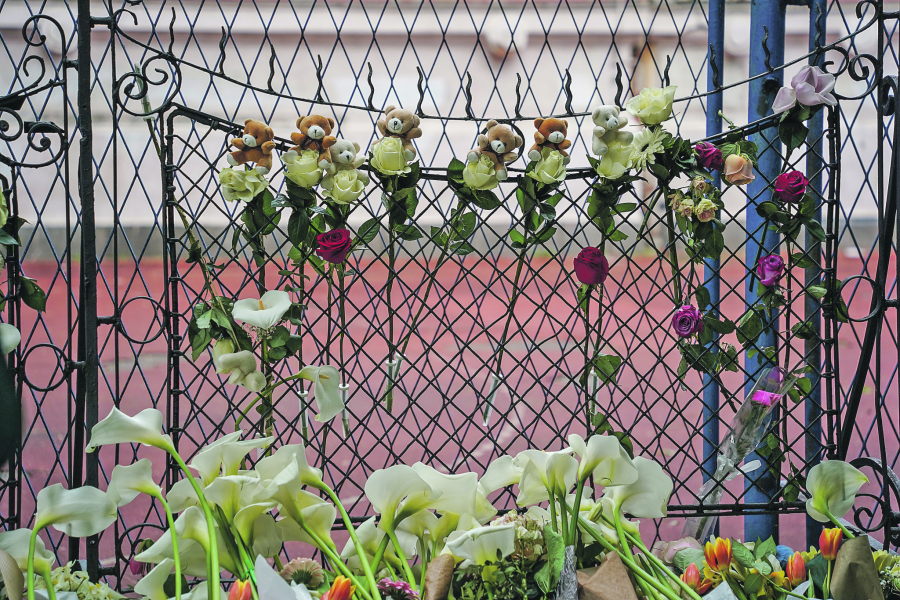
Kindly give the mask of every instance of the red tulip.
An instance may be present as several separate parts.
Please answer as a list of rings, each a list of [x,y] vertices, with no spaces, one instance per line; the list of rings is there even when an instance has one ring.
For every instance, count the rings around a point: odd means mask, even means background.
[[[681,576],[681,580],[689,586],[693,590],[699,594],[703,594],[711,588],[712,582],[708,579],[701,579],[701,575],[695,563],[690,563],[685,571]]]
[[[714,571],[727,571],[730,567],[732,559],[732,548],[730,539],[720,538],[716,538],[715,542],[707,542],[704,551],[706,562],[710,569]]]
[[[799,552],[795,552],[793,556],[788,559],[785,571],[786,576],[793,588],[807,580],[807,576],[805,564],[801,555]]]
[[[321,600],[349,600],[355,591],[355,587],[352,585],[350,580],[342,576],[337,576],[328,592],[323,595]]]
[[[843,531],[839,528],[833,528],[831,529],[824,529],[820,535],[819,543],[820,547],[819,550],[826,560],[835,560],[843,538]]]
[[[242,581],[238,580],[233,583],[229,591],[228,600],[250,600],[252,596],[252,590],[250,581]]]

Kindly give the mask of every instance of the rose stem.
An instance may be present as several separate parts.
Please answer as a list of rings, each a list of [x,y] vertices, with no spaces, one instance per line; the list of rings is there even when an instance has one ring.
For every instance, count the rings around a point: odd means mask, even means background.
[[[265,241],[264,237],[258,230],[254,236],[254,242],[251,246],[254,260],[258,267],[257,287],[260,298],[266,293],[266,254],[264,245]],[[272,397],[272,392],[268,391],[263,397],[261,404],[261,423],[267,437],[274,433],[274,423]],[[263,368],[267,383],[273,380],[273,370],[267,359],[267,341],[264,337],[261,341]],[[262,211],[261,203],[264,193],[256,196],[253,200],[254,204],[259,206],[259,210]],[[263,455],[267,454],[271,451],[267,448]]]
[[[393,206],[394,202],[393,193],[394,189],[393,180],[389,179],[387,183],[389,200],[387,204],[388,210],[388,234],[389,238],[388,251],[388,270],[386,286],[386,301],[388,312],[388,353],[389,361],[395,360],[394,329],[394,314],[392,304],[392,292],[395,268],[395,224]],[[386,408],[389,413],[392,412],[393,402],[392,390],[385,397]]]
[[[592,362],[590,356],[590,349],[591,329],[589,311],[590,297],[593,289],[593,285],[587,285],[584,300],[584,323],[585,327],[584,356],[585,365],[583,378],[585,394],[585,402],[587,422],[590,425],[591,416],[593,411],[590,386],[589,380],[592,367]]]
[[[674,286],[673,300],[678,308],[682,305],[681,277],[678,262],[676,243],[675,225],[673,209],[666,203],[664,203],[666,214],[668,232],[668,247],[670,258],[670,262]],[[664,198],[668,197],[668,189],[664,186],[660,186],[661,194]]]
[[[597,323],[597,340],[594,346],[594,354],[595,356],[601,346],[602,324],[601,320],[602,314],[602,302],[604,294],[604,284],[601,283],[596,286],[598,291],[597,310],[597,315],[596,319]],[[606,239],[605,235],[601,238],[600,251],[605,257],[605,249]],[[592,397],[591,403],[592,413],[596,411],[596,399]],[[590,418],[588,422],[590,425]]]
[[[525,246],[519,252],[513,286],[509,309],[508,308],[507,318],[499,346],[496,363],[497,376],[501,376],[502,372],[502,361],[509,328],[514,315],[514,309],[519,296],[519,283],[526,256],[527,246]]]

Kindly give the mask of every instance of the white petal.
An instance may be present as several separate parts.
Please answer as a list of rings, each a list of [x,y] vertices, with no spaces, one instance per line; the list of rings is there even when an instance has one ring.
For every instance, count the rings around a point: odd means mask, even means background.
[[[133,417],[128,416],[113,407],[108,416],[92,428],[90,441],[85,449],[87,453],[93,452],[98,446],[125,443],[138,443],[163,449],[167,451],[174,451],[171,436],[162,433],[163,416],[161,412],[152,408],[145,409]]]
[[[164,589],[165,584],[173,570],[174,566],[174,560],[167,557],[142,578],[134,587],[134,591],[148,600],[168,600],[169,596]]]
[[[182,573],[187,576],[206,576],[206,556],[202,546],[192,539],[179,539],[179,552]],[[135,556],[136,561],[157,564],[168,558],[174,558],[171,534],[167,530],[152,546]]]
[[[402,464],[373,472],[366,482],[364,490],[367,497],[372,505],[374,511],[382,515],[380,526],[382,529],[389,528],[393,526],[398,506],[403,499],[415,494],[423,494],[436,497],[441,493],[433,488],[411,467]]]
[[[626,485],[606,487],[604,497],[610,498],[621,511],[639,518],[661,518],[666,516],[668,501],[674,487],[670,478],[656,462],[642,457],[637,457],[632,461],[639,474],[638,479],[633,483]]]
[[[243,351],[222,355],[218,358],[217,365],[221,374],[229,374],[238,373],[240,378],[257,370],[257,363],[255,355],[251,351],[243,350]]]
[[[595,435],[590,437],[586,443],[580,435],[573,434],[568,437],[569,443],[573,450],[581,459],[578,472],[578,480],[586,480],[592,473],[597,484],[604,486],[623,485],[632,483],[638,478],[638,472],[631,459],[616,437],[604,435]]]
[[[262,449],[267,447],[274,441],[274,437],[254,438],[246,440],[239,440],[243,432],[239,430],[226,435],[204,448],[192,459],[190,466],[197,470],[206,485],[222,472],[226,475],[236,475],[246,455],[253,449]]]
[[[283,316],[291,308],[291,301],[288,293],[280,290],[273,290],[265,293],[260,299],[246,299],[235,302],[232,311],[232,315],[237,322],[247,324],[264,329],[268,329],[273,327],[283,320]]]
[[[246,375],[238,384],[244,387],[249,391],[254,393],[258,393],[265,389],[267,382],[266,376],[261,372],[255,371]]]
[[[519,482],[522,472],[522,468],[514,464],[514,458],[508,455],[504,455],[491,462],[479,482],[480,482],[485,493],[489,494],[499,489]]]
[[[844,461],[834,460],[826,460],[813,467],[810,471],[807,478],[807,489],[810,494],[810,498],[807,502],[807,510],[814,519],[821,522],[831,521],[824,512],[829,512],[836,518],[841,518],[852,508],[857,494],[862,485],[868,482],[868,478],[859,470]]]
[[[265,598],[268,600],[295,600],[295,595],[289,584],[277,573],[274,570],[262,556],[257,556],[255,563],[255,570],[258,588],[258,594],[260,598]]]
[[[0,326],[0,352],[2,355],[6,355],[13,351],[21,343],[21,335],[18,329],[13,325],[6,323],[2,323]]]
[[[71,537],[87,537],[101,532],[114,522],[117,516],[117,503],[104,492],[92,486],[85,486],[71,490],[65,489],[60,483],[45,488],[38,493],[35,524],[38,529],[51,526]]]
[[[171,488],[166,495],[166,499],[172,512],[179,513],[191,506],[195,506],[199,505],[199,497],[188,479],[182,479],[175,483]]]
[[[252,549],[254,553],[267,557],[277,556],[280,553],[283,543],[275,521],[272,515],[267,513],[262,513],[254,521],[252,527]],[[242,510],[247,510],[251,507],[248,507]]]
[[[144,458],[130,465],[118,465],[113,469],[107,491],[110,498],[120,507],[128,504],[142,493],[154,496],[161,494],[161,489],[153,479],[152,464],[149,459]]]
[[[515,525],[481,527],[468,531],[446,544],[446,549],[456,557],[470,560],[477,564],[482,565],[489,562],[493,563],[511,554],[515,549]]]
[[[322,471],[309,465],[305,452],[305,447],[302,443],[282,446],[273,454],[259,461],[256,466],[256,470],[262,483],[268,482],[276,477],[291,464],[296,462],[298,466],[298,471],[304,484],[319,488],[322,484]]]
[[[525,507],[543,502],[549,500],[549,494],[538,466],[534,462],[528,461],[525,465],[518,485],[519,493],[516,499],[517,505]]]
[[[429,504],[429,508],[440,513],[448,513],[462,514],[475,512],[475,501],[478,482],[477,474],[470,472],[454,475],[444,474],[421,462],[417,462],[412,467],[420,477],[434,489],[441,491],[440,495],[435,497]]]
[[[344,404],[341,398],[339,389],[340,379],[340,373],[335,367],[328,365],[323,366],[305,366],[297,375],[314,383],[314,398],[316,402],[318,411],[316,420],[320,422],[327,422],[342,412]]]
[[[11,555],[23,572],[27,570],[27,566],[30,537],[33,530],[26,528],[21,528],[0,532],[0,549]],[[36,539],[34,557],[35,571],[42,571],[51,569],[55,558],[53,551],[46,549],[43,539],[38,535]]]

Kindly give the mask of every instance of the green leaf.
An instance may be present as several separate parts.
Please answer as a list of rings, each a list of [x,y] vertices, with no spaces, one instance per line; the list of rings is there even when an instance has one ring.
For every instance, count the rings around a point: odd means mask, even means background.
[[[613,211],[620,214],[634,211],[638,205],[635,203],[620,203],[613,207]]]
[[[20,244],[17,240],[4,230],[0,229],[0,244],[5,245],[14,245],[16,246]]]
[[[806,340],[818,339],[818,336],[812,324],[808,322],[801,322],[792,326],[791,331],[798,338]]]
[[[648,170],[658,179],[666,182],[669,178],[670,173],[668,169],[662,165],[658,163],[648,164]]]
[[[771,536],[764,541],[760,541],[758,538],[753,551],[754,556],[758,561],[770,555],[774,555],[776,552],[776,548],[777,544]]]
[[[817,268],[819,265],[811,258],[807,254],[803,252],[799,252],[791,254],[792,264],[800,268]]]
[[[817,206],[816,198],[812,194],[807,192],[801,200],[799,207],[799,212],[801,216],[812,218],[815,213]]]
[[[738,361],[738,353],[736,347],[731,344],[726,344],[724,348],[724,352],[720,352],[717,356],[720,370],[735,372],[739,372]]]
[[[288,224],[288,238],[294,246],[301,246],[306,239],[308,233],[310,222],[309,216],[304,209],[296,209],[292,211]]]
[[[594,357],[592,362],[594,370],[602,384],[609,384],[614,383],[615,377],[622,362],[622,358],[616,355],[611,355],[598,352]]]
[[[373,218],[366,221],[359,227],[356,243],[359,244],[370,244],[378,235],[380,228],[380,220],[377,218]]]
[[[712,343],[714,338],[714,328],[706,326],[699,332],[697,341],[701,345],[705,346]],[[707,323],[707,320],[704,316],[704,323]],[[711,322],[716,320],[714,318],[710,318]]]
[[[196,317],[191,319],[188,326],[188,336],[192,350],[192,360],[195,362],[210,343],[212,339],[208,328],[204,329],[198,328]]]
[[[477,215],[473,212],[468,212],[458,217],[456,225],[456,229],[450,231],[451,239],[458,240],[463,240],[468,238],[475,230],[477,223]]]
[[[828,572],[828,561],[824,559],[823,554],[818,554],[813,559],[806,563],[807,574],[812,578],[813,583],[817,589],[821,590]]]
[[[230,315],[225,314],[220,308],[215,308],[206,314],[211,315],[212,322],[214,322],[224,329],[229,331],[232,330],[232,320]]]
[[[802,220],[803,224],[807,227],[807,231],[820,242],[826,242],[826,233],[822,226],[817,222],[811,219],[804,218]]]
[[[618,230],[615,230],[609,233],[607,237],[609,241],[613,242],[622,241],[628,239],[628,235]]]
[[[744,582],[743,586],[745,594],[752,596],[758,593],[762,588],[765,578],[759,573],[750,573]],[[771,573],[771,568],[769,570]]]
[[[689,368],[692,368],[702,373],[714,373],[716,369],[716,355],[703,345],[685,345],[680,346],[683,358],[686,360]]]
[[[785,155],[789,156],[793,150],[801,146],[807,140],[808,128],[802,123],[789,118],[780,123],[778,130],[779,137],[786,147]]]
[[[773,202],[769,201],[765,201],[757,205],[756,210],[759,215],[764,218],[770,218],[774,215],[780,213],[779,207]]]
[[[704,324],[710,329],[720,334],[725,335],[732,333],[735,329],[735,324],[728,319],[720,320],[709,314],[704,315]]]
[[[546,227],[536,236],[535,241],[539,243],[544,243],[550,240],[553,236],[557,229],[553,227]]]
[[[460,181],[463,179],[463,173],[465,168],[465,164],[457,159],[453,158],[450,163],[448,167],[448,178],[453,179]]]
[[[411,241],[419,239],[423,237],[422,231],[412,224],[408,224],[404,225],[401,225],[396,228],[396,233],[402,240]]]
[[[806,293],[811,296],[820,301],[827,293],[827,288],[820,286],[814,285],[806,288]]]
[[[270,348],[276,348],[285,345],[290,337],[290,332],[283,326],[280,325],[272,329],[270,338],[269,339],[269,344]]]
[[[475,251],[475,247],[464,241],[459,242],[454,242],[451,248],[451,251],[453,254],[463,256]]]
[[[503,204],[503,201],[499,199],[495,193],[491,191],[477,190],[473,192],[471,200],[472,204],[483,210],[493,210],[499,207]]]
[[[21,287],[21,297],[23,302],[31,308],[39,312],[43,312],[46,307],[46,294],[40,287],[35,280],[19,274],[18,281]]]
[[[710,294],[707,288],[702,286],[699,286],[695,289],[694,296],[698,306],[698,309],[702,311],[706,309],[709,305],[711,301]]]
[[[756,309],[751,309],[741,317],[737,325],[737,337],[740,343],[745,346],[755,343],[759,337],[763,330],[763,324]]]
[[[686,570],[690,564],[695,564],[702,573],[705,558],[704,551],[696,548],[686,548],[677,552],[674,558],[674,564],[678,570],[682,572]]]
[[[734,559],[742,566],[746,568],[754,568],[755,558],[753,553],[745,546],[740,542],[732,538],[732,554]]]
[[[536,583],[545,594],[548,594],[556,588],[565,558],[565,543],[561,535],[553,531],[549,524],[544,527],[543,537],[546,550],[546,557],[545,562],[541,569],[536,573],[534,578]]]
[[[525,238],[521,233],[516,230],[509,230],[509,237],[515,248],[517,243],[519,247],[524,247],[525,242]]]

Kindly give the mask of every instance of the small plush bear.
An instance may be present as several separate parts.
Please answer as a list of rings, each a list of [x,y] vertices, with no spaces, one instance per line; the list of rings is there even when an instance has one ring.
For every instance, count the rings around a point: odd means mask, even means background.
[[[608,151],[608,144],[614,140],[626,146],[633,141],[633,134],[622,130],[628,123],[627,117],[620,113],[620,109],[613,105],[602,105],[595,108],[592,113],[592,119],[594,123],[592,138],[592,152],[598,156],[604,156]]]
[[[301,131],[291,133],[291,140],[297,145],[290,149],[300,154],[303,150],[312,149],[318,150],[319,155],[318,166],[323,169],[328,168],[330,157],[329,148],[336,142],[336,138],[330,135],[336,126],[333,119],[315,115],[299,117],[295,126]]]
[[[365,161],[365,157],[359,156],[360,148],[360,144],[339,139],[329,148],[330,154],[329,166],[325,168],[325,175],[322,180],[321,183],[323,189],[331,189],[334,177],[339,171],[350,170],[357,170]],[[367,174],[361,171],[357,171],[357,178],[366,186],[369,182],[369,178]]]
[[[413,112],[392,105],[385,108],[384,115],[377,120],[377,127],[383,137],[392,137],[402,139],[405,157],[408,163],[416,159],[416,151],[412,142],[413,139],[421,137],[420,120]]]
[[[244,121],[243,137],[233,139],[230,144],[238,149],[227,156],[227,162],[233,166],[238,166],[248,162],[256,163],[255,170],[264,176],[271,170],[273,162],[272,153],[275,147],[273,130],[264,123],[250,119]]]
[[[488,156],[493,162],[497,180],[502,181],[507,179],[508,175],[505,165],[519,158],[515,150],[523,144],[523,139],[515,133],[511,126],[506,124],[499,124],[496,120],[491,120],[486,123],[486,130],[476,138],[478,147],[470,151],[466,160],[471,163],[478,161],[483,154]]]
[[[566,164],[570,161],[568,154],[565,150],[571,146],[571,141],[566,139],[567,129],[567,121],[562,119],[552,118],[538,118],[533,122],[538,131],[534,134],[535,143],[530,150],[528,156],[531,161],[535,161],[540,160],[542,148],[549,148],[553,150],[558,150],[563,157],[563,163]]]

